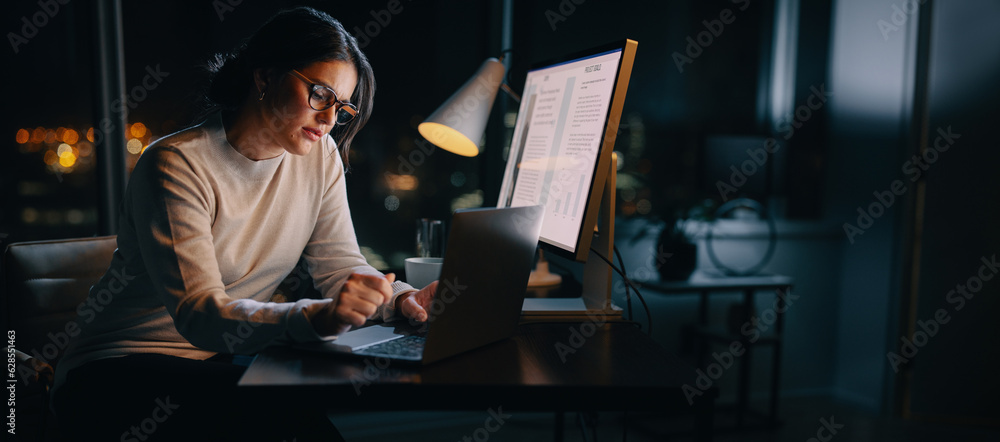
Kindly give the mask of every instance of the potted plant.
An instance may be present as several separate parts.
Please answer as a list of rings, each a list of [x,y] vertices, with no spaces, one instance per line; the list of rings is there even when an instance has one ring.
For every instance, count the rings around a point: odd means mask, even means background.
[[[695,206],[688,210],[667,211],[669,215],[663,216],[664,224],[656,243],[656,269],[660,274],[660,279],[667,281],[683,281],[688,279],[698,265],[698,247],[692,239],[692,223],[707,220],[714,204],[710,199],[700,204]]]

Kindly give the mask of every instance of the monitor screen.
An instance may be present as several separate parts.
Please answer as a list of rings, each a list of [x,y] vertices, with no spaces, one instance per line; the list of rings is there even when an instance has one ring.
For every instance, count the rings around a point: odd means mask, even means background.
[[[540,241],[564,255],[580,261],[586,260],[617,129],[635,48],[635,41],[627,40],[533,68],[527,74],[498,202],[499,207],[543,205],[545,209]]]

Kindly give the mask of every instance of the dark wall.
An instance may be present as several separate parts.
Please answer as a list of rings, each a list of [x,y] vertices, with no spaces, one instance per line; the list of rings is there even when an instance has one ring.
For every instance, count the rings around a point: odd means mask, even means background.
[[[829,313],[837,318],[837,337],[833,393],[840,398],[872,410],[885,410],[891,382],[886,357],[898,312],[898,298],[893,297],[899,290],[901,260],[899,249],[900,226],[904,225],[902,204],[891,204],[859,234],[848,235],[843,225],[858,226],[859,209],[867,211],[874,200],[873,192],[885,190],[893,180],[900,178],[900,167],[906,156],[906,127],[912,116],[913,81],[915,68],[913,32],[901,30],[884,37],[877,25],[878,20],[889,17],[892,12],[893,0],[840,0],[835,3],[832,26],[829,78],[830,104],[829,172],[826,176],[828,190],[824,203],[826,218],[839,225],[840,261],[838,309]]]
[[[993,342],[1000,333],[995,324],[997,286],[985,278],[991,276],[982,259],[990,260],[1000,244],[995,228],[997,191],[994,167],[997,161],[995,134],[998,60],[997,34],[991,24],[1000,14],[994,3],[978,1],[928,1],[912,13],[900,12],[896,1],[842,0],[835,2],[829,79],[832,86],[828,189],[824,210],[828,218],[841,225],[841,263],[837,323],[837,366],[833,389],[837,396],[875,410],[893,411],[912,417],[981,422],[998,414],[993,398],[999,389],[993,372],[999,357]],[[980,292],[961,303],[952,292],[978,282],[980,268],[986,268]],[[932,324],[939,310],[948,323]],[[958,136],[948,146],[948,128]],[[914,160],[914,155],[926,156],[927,160]]]
[[[1000,218],[1000,187],[996,172],[1000,159],[997,134],[1000,94],[995,80],[1000,77],[1000,30],[995,25],[1000,9],[996,2],[981,0],[935,1],[930,7],[933,14],[929,24],[929,50],[924,155],[922,213],[918,213],[922,227],[916,234],[916,284],[911,311],[904,315],[904,326],[896,340],[896,351],[916,352],[900,367],[909,401],[905,401],[903,410],[914,417],[955,418],[997,423],[1000,407],[995,399],[1000,387],[995,368],[1000,364],[1000,348],[995,343],[1000,334],[1000,279],[995,278],[1000,250],[1000,230],[996,229]],[[902,341],[904,337],[914,344],[909,350]],[[937,316],[948,319],[938,324]]]

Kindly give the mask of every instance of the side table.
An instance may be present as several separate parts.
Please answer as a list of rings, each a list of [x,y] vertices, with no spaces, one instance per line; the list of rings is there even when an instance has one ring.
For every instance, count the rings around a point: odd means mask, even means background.
[[[640,286],[663,294],[672,295],[697,293],[699,297],[698,326],[696,332],[701,342],[698,359],[700,368],[705,369],[709,342],[718,342],[728,345],[740,342],[745,351],[739,358],[740,371],[737,386],[737,427],[743,427],[745,415],[754,412],[748,409],[750,374],[753,347],[761,345],[773,345],[769,411],[763,417],[768,427],[778,426],[777,418],[784,311],[787,306],[786,294],[793,288],[793,278],[781,275],[729,276],[717,272],[698,270],[686,281],[635,280]],[[711,326],[708,321],[709,299],[711,293],[728,292],[742,292],[744,312],[754,312],[754,293],[765,290],[774,291],[776,295],[774,304],[776,312],[772,312],[774,334],[752,333],[734,333],[725,326]],[[762,314],[759,320],[767,322],[768,318]]]

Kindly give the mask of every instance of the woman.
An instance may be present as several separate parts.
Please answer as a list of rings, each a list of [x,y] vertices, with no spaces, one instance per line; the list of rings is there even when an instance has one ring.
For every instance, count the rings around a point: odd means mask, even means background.
[[[234,387],[244,368],[230,363],[226,355],[254,353],[272,344],[319,341],[365,323],[368,318],[425,320],[436,282],[419,291],[367,265],[358,248],[346,198],[344,169],[351,140],[371,114],[375,83],[371,67],[352,36],[331,16],[306,7],[278,13],[230,57],[219,57],[211,66],[215,74],[206,97],[221,110],[199,125],[154,142],[137,161],[123,201],[118,246],[107,274],[91,290],[89,301],[102,308],[80,322],[84,328],[58,366],[54,407],[67,432],[94,440],[147,440],[151,437],[228,440],[305,440],[314,434],[328,440],[336,432],[322,416],[302,416],[292,411],[294,404],[260,404]],[[323,299],[306,299],[291,303],[268,303],[279,283],[303,257]]]

